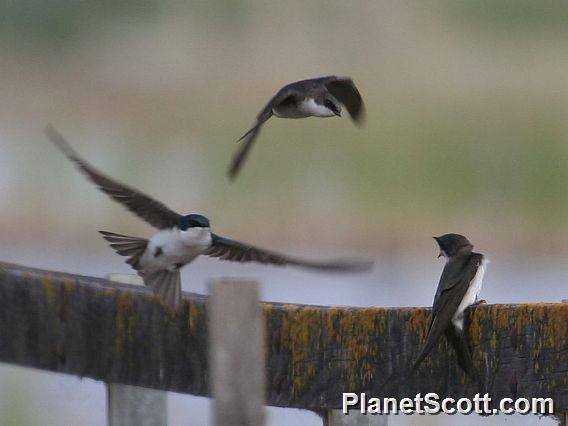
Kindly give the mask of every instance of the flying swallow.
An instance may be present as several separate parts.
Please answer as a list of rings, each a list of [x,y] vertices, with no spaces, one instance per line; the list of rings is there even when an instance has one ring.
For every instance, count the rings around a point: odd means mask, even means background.
[[[235,154],[228,172],[230,179],[235,179],[263,124],[273,116],[284,118],[328,117],[341,116],[342,105],[344,105],[355,123],[360,124],[364,117],[364,105],[360,94],[353,81],[347,77],[328,76],[295,82],[287,85],[280,89],[276,94],[261,111],[258,115],[255,125],[241,137],[239,141],[245,139],[244,143]]]
[[[432,317],[424,348],[412,366],[411,371],[415,371],[423,360],[437,343],[443,333],[456,350],[459,365],[467,374],[472,374],[472,365],[470,351],[463,331],[464,319],[464,313],[467,307],[476,304],[477,298],[480,292],[487,262],[482,254],[473,252],[473,246],[464,236],[457,234],[446,234],[440,237],[434,237],[438,244],[440,249],[439,257],[445,257],[446,261],[436,292],[432,309]]]
[[[103,192],[160,231],[151,238],[147,239],[123,235],[105,231],[100,231],[103,237],[118,254],[129,257],[126,261],[144,279],[144,284],[152,288],[164,304],[176,310],[181,306],[181,283],[179,270],[201,255],[237,262],[253,262],[283,266],[287,265],[329,271],[361,271],[370,269],[373,262],[344,261],[320,262],[300,259],[260,248],[217,235],[211,231],[209,219],[199,214],[180,215],[160,202],[103,174],[80,157],[69,144],[52,126],[47,126],[46,135],[78,168],[91,181]]]

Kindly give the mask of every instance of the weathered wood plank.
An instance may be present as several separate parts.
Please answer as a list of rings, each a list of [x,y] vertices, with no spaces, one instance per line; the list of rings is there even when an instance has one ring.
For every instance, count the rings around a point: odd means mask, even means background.
[[[209,338],[212,391],[214,399],[215,424],[221,426],[226,425],[261,426],[265,424],[265,356],[264,344],[265,340],[264,321],[258,298],[258,283],[249,281],[222,279],[212,283],[210,287],[209,316]]]
[[[14,265],[0,264],[0,361],[88,377],[100,380],[208,396],[210,395],[206,328],[206,296],[187,293],[183,313],[166,312],[148,289],[111,283],[105,280],[30,269]],[[417,393],[436,392],[442,396],[470,396],[478,391],[477,385],[465,377],[456,365],[454,353],[445,342],[441,342],[417,373],[406,380],[381,387],[385,378],[396,372],[405,372],[423,343],[429,318],[429,308],[361,308],[290,305],[263,303],[267,334],[267,404],[276,406],[321,409],[340,408],[342,392],[364,392],[373,396],[408,397]],[[568,305],[538,303],[517,305],[487,305],[474,308],[468,314],[469,336],[473,346],[473,362],[481,372],[483,385],[493,398],[510,397],[553,397],[557,413],[568,411]]]

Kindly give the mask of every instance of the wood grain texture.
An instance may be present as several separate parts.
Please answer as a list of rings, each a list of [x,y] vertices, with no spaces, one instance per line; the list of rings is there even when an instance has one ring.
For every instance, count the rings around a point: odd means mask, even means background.
[[[37,270],[9,264],[0,264],[0,361],[113,382],[206,396],[210,395],[207,345],[206,296],[185,293],[184,310],[177,315],[164,309],[149,289],[114,283],[101,279]],[[267,403],[274,406],[306,408],[314,410],[340,408],[342,392],[365,392],[371,396],[412,397],[417,393],[436,392],[442,396],[470,396],[479,391],[478,383],[470,380],[458,369],[452,349],[442,340],[414,376],[403,377],[423,343],[431,311],[425,308],[373,308],[329,307],[262,303],[266,323],[267,379]],[[466,328],[472,345],[474,366],[480,371],[482,386],[493,398],[512,397],[553,397],[557,413],[568,411],[568,304],[537,303],[516,305],[483,305],[467,311]],[[391,374],[395,379],[385,386],[384,382]]]
[[[210,363],[212,390],[214,400],[215,425],[260,426],[265,425],[265,355],[264,344],[265,340],[264,319],[258,296],[258,286],[256,282],[240,280],[218,279],[209,286],[211,296],[208,304]]]
[[[114,383],[107,383],[107,426],[143,426],[168,425],[167,398],[167,392],[134,386]],[[106,278],[113,282],[144,286],[143,281],[141,277],[136,274],[116,274],[108,274]]]

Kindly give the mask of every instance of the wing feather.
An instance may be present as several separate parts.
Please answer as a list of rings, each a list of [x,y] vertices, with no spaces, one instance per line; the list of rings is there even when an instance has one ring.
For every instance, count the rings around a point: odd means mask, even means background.
[[[50,125],[46,128],[45,132],[47,136],[78,168],[87,178],[97,185],[100,190],[151,225],[159,229],[167,229],[177,225],[180,215],[158,201],[101,173],[78,155],[58,131]]]
[[[212,245],[205,254],[211,257],[215,257],[224,260],[239,262],[255,262],[263,264],[269,264],[281,266],[290,265],[314,269],[333,271],[361,271],[370,269],[374,262],[358,261],[340,261],[321,262],[302,259],[291,257],[226,238],[212,234]]]
[[[438,342],[440,338],[451,324],[452,319],[468,289],[471,282],[474,278],[483,256],[476,253],[468,257],[465,262],[454,269],[452,265],[446,265],[442,274],[432,309],[432,318],[424,346],[420,354],[415,361],[410,371],[416,370],[422,361]]]
[[[329,92],[346,107],[351,117],[356,123],[360,123],[363,121],[365,113],[364,104],[361,96],[357,88],[351,78],[330,76],[330,77],[325,78],[325,85]]]

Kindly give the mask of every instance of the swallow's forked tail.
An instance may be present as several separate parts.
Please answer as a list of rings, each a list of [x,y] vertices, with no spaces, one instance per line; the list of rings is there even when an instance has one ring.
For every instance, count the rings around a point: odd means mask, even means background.
[[[176,311],[182,306],[181,283],[180,271],[158,270],[142,274],[145,285],[149,286],[165,305]]]
[[[440,318],[437,316],[435,316],[430,326],[426,340],[423,348],[421,352],[414,362],[410,370],[409,374],[414,373],[421,363],[426,357],[438,342],[442,335],[443,335],[447,325],[445,322],[440,322]]]
[[[136,237],[129,236],[103,231],[99,231],[103,236],[104,239],[111,243],[110,246],[119,254],[125,256],[129,256],[126,262],[134,269],[138,271],[139,275],[143,278],[145,285],[150,287],[160,298],[162,303],[174,310],[178,310],[181,305],[181,280],[179,271],[160,270],[154,271],[143,271],[139,261],[146,250],[148,244],[148,240]]]
[[[252,127],[236,141],[239,142],[246,138],[248,136],[255,131],[259,130],[258,129],[261,125],[261,123],[257,123],[256,125]]]
[[[238,141],[245,139],[243,145],[239,147],[239,149],[233,158],[228,173],[230,179],[234,180],[238,174],[246,158],[256,139],[262,123],[258,123],[243,135]]]
[[[467,340],[463,331],[458,329],[454,325],[449,325],[445,332],[446,339],[448,340],[453,347],[456,353],[458,364],[467,375],[473,377],[474,375],[474,369],[472,359]]]

